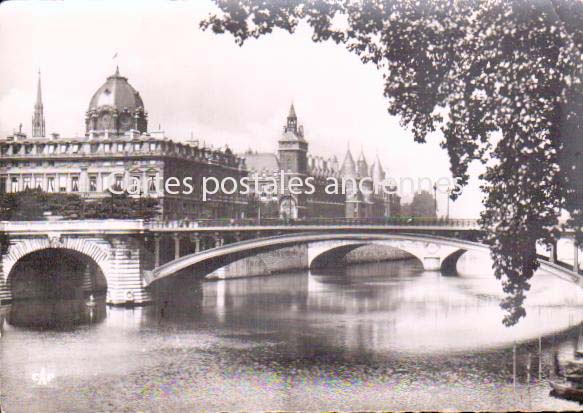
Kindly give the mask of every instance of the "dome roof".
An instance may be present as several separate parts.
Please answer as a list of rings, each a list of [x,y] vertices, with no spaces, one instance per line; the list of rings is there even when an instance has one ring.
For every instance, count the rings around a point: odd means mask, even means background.
[[[105,83],[96,91],[91,100],[89,106],[89,112],[105,106],[116,108],[117,110],[121,111],[127,108],[128,111],[133,112],[139,108],[144,109],[144,104],[139,94],[128,82],[126,77],[120,76],[118,68],[114,75],[108,77]]]

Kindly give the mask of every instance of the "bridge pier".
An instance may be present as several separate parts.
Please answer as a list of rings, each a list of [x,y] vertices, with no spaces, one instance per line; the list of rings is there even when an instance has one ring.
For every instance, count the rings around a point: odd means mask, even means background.
[[[423,257],[422,263],[425,271],[441,271],[442,263],[442,261],[440,257]]]
[[[114,305],[141,305],[146,304],[152,301],[150,294],[145,288],[143,284],[142,275],[144,263],[144,255],[145,251],[142,245],[135,239],[131,237],[115,237],[110,240],[111,247],[110,264],[107,296],[106,303]]]

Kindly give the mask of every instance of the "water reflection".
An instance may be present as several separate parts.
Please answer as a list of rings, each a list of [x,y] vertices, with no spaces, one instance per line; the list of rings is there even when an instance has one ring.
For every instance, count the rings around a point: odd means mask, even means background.
[[[87,324],[97,324],[103,321],[106,316],[106,311],[105,296],[101,295],[93,300],[85,299],[54,300],[32,299],[15,301],[10,305],[7,316],[7,322],[12,326],[36,330],[73,330],[78,327]]]
[[[158,288],[159,304],[140,308],[83,307],[80,303],[50,303],[50,307],[12,305],[0,344],[0,379],[3,384],[3,401],[8,411],[20,411],[19,406],[27,406],[29,411],[115,411],[270,410],[454,410],[573,409],[579,405],[549,397],[548,378],[552,377],[555,351],[563,359],[571,357],[583,316],[583,291],[567,282],[545,274],[537,274],[527,300],[527,318],[510,330],[502,326],[499,306],[500,286],[490,274],[461,270],[455,278],[426,272],[414,261],[358,265],[344,270],[293,273],[264,277],[197,283],[184,279]],[[53,379],[44,387],[37,384],[42,372]],[[94,311],[93,322],[87,322],[87,311]],[[44,333],[39,333],[35,320],[40,320]]]

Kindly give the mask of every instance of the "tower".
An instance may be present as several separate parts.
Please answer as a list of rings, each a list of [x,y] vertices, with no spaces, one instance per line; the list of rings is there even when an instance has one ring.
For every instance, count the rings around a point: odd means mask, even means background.
[[[289,112],[283,134],[278,143],[278,154],[281,167],[286,173],[290,172],[294,174],[307,175],[307,159],[308,143],[304,138],[303,127],[298,125],[298,119],[292,102]]]
[[[293,194],[288,191],[288,183],[292,178],[299,177],[303,183],[307,177],[308,167],[307,156],[308,144],[304,137],[303,127],[299,125],[293,104],[291,104],[289,112],[283,133],[278,142],[278,153],[280,168],[284,173],[284,184],[285,192],[280,198],[280,217],[296,218],[305,216],[307,203],[306,196],[303,192],[303,186],[297,189],[300,194]]]
[[[45,122],[43,110],[42,96],[41,87],[41,74],[39,69],[38,75],[37,94],[36,101],[34,107],[34,113],[32,119],[32,137],[45,137]]]

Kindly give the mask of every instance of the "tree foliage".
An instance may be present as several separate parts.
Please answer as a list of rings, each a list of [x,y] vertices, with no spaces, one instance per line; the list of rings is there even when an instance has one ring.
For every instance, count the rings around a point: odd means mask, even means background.
[[[87,200],[76,194],[64,193],[49,193],[36,189],[32,189],[13,193],[4,193],[0,195],[0,220],[19,221],[41,220],[45,218],[46,213],[66,219],[147,219],[155,217],[158,213],[158,201],[153,198],[132,198],[125,194],[104,198],[100,200]]]
[[[404,216],[417,217],[436,217],[435,199],[433,195],[427,191],[420,191],[415,194],[410,204],[405,204],[402,211]]]
[[[583,96],[581,86],[583,38],[583,2],[576,0],[365,0],[284,0],[276,1],[252,0],[215,0],[221,12],[201,22],[201,27],[219,33],[231,33],[239,45],[279,28],[293,33],[302,20],[311,28],[314,42],[332,40],[359,56],[363,62],[373,64],[382,72],[389,113],[399,117],[403,125],[409,127],[416,142],[424,142],[428,134],[438,130],[443,134],[442,146],[449,153],[451,173],[467,185],[469,164],[475,160],[486,164],[483,189],[485,194],[481,223],[487,235],[485,241],[490,243],[496,277],[500,278],[507,296],[501,306],[508,311],[503,323],[512,325],[525,315],[523,304],[530,279],[538,266],[535,247],[537,242],[549,243],[558,235],[554,232],[562,208],[568,210],[572,216],[571,226],[582,227],[582,200],[576,180],[582,181],[581,143]]]

